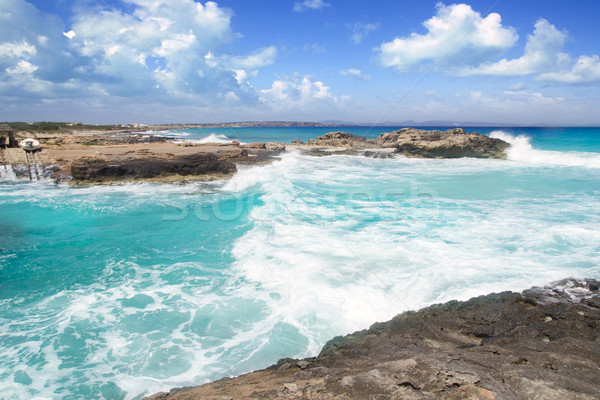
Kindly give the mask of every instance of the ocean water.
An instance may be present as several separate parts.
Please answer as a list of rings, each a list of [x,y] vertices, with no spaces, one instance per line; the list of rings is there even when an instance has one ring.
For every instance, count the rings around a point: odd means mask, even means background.
[[[310,157],[291,151],[269,166],[242,167],[229,181],[180,185],[140,184],[82,187],[16,180],[0,167],[0,396],[4,399],[134,399],[180,386],[197,384],[262,368],[284,357],[315,356],[328,339],[389,319],[401,311],[503,290],[519,290],[568,277],[600,277],[600,128],[477,128],[480,132],[512,142],[507,160],[456,159],[437,160],[397,158],[381,159],[347,156]],[[192,140],[284,141],[313,138],[332,129],[312,128],[169,131],[171,137]],[[350,133],[365,134],[365,128],[356,128]],[[377,137],[381,131],[367,133]]]

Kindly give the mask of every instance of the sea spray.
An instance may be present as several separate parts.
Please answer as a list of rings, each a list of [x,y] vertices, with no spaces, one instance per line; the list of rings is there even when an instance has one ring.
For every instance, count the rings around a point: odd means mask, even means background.
[[[587,152],[573,151],[566,152],[562,151],[554,151],[534,149],[531,143],[531,138],[525,135],[521,135],[515,136],[503,131],[494,131],[490,133],[491,137],[503,140],[511,144],[511,147],[506,151],[510,160],[539,165],[573,167],[600,168],[600,154]]]

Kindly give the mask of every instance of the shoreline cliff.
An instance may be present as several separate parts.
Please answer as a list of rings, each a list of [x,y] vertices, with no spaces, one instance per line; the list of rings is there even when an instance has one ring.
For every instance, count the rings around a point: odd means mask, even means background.
[[[476,297],[466,302],[453,301],[428,307],[416,312],[405,312],[386,322],[373,324],[369,329],[329,340],[318,356],[301,360],[284,359],[269,368],[232,378],[226,378],[200,386],[175,389],[150,396],[146,400],[217,399],[519,399],[596,399],[600,397],[600,382],[597,377],[600,366],[600,281],[592,279],[580,280],[566,279],[544,287],[535,287],[519,293],[505,292]]]

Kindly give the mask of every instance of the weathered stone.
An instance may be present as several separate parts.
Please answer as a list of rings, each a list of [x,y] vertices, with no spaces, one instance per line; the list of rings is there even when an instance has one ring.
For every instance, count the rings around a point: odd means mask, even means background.
[[[367,147],[366,138],[362,136],[358,136],[345,132],[337,131],[339,132],[331,132],[321,136],[317,137],[315,141],[317,146],[339,147],[350,148],[363,148]]]
[[[269,399],[287,398],[318,399],[522,399],[530,398],[559,399],[600,399],[600,382],[597,377],[600,366],[600,309],[597,305],[600,297],[597,280],[576,281],[569,279],[549,287],[529,289],[521,294],[509,292],[477,297],[465,302],[454,301],[429,307],[419,311],[400,314],[388,322],[375,324],[368,329],[329,341],[318,357],[305,360],[282,359],[279,364],[288,368],[270,368],[231,379],[215,382],[180,392],[174,391],[159,398],[172,399],[217,399],[224,394],[234,398]],[[310,367],[300,370],[303,361],[309,363]],[[473,343],[464,338],[476,338],[480,344]]]
[[[286,147],[285,143],[275,142],[268,142],[265,147],[267,151],[278,152],[285,151]]]
[[[215,153],[198,153],[171,158],[152,157],[123,160],[105,160],[97,158],[83,158],[73,162],[70,169],[73,179],[81,181],[104,181],[130,179],[145,179],[154,178],[159,176],[178,175],[182,176],[216,174],[233,174],[236,170],[236,166],[229,161],[220,159]]]
[[[265,149],[266,144],[261,142],[257,142],[255,143],[245,144],[244,147],[252,149]]]
[[[296,365],[303,370],[307,368],[311,365],[311,362],[303,360],[296,362]]]
[[[465,157],[488,158],[506,158],[505,151],[510,145],[502,140],[475,133],[466,133],[461,127],[445,131],[433,130],[422,130],[411,128],[404,128],[393,132],[383,133],[374,141],[383,147],[395,147],[398,153],[411,157],[440,158],[456,158]]]

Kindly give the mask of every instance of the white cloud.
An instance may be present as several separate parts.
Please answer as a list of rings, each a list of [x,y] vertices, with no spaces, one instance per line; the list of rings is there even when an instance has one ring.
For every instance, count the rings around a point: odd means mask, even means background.
[[[367,74],[363,74],[361,70],[353,68],[348,68],[350,69],[341,70],[339,71],[340,75],[345,76],[351,77],[357,80],[360,80],[367,81],[371,79],[371,75]]]
[[[485,63],[475,67],[465,68],[459,73],[464,76],[473,75],[493,75],[516,76],[527,75],[562,69],[570,63],[570,58],[568,54],[562,52],[567,35],[565,31],[560,31],[553,25],[544,19],[541,19],[536,22],[533,34],[528,35],[524,53],[520,58],[510,60],[505,59],[492,63]]]
[[[24,60],[20,60],[14,68],[8,68],[7,67],[6,72],[11,75],[22,74],[30,74],[34,72],[38,69],[38,67]]]
[[[427,30],[427,34],[420,34],[414,33],[407,37],[399,37],[390,42],[383,43],[379,48],[379,61],[385,67],[392,67],[400,71],[405,71],[414,67],[425,61],[437,61],[443,58],[448,62],[460,63],[465,62],[471,64],[480,62],[494,53],[511,48],[516,42],[518,37],[513,28],[502,26],[500,14],[492,13],[484,18],[467,4],[455,4],[448,6],[439,3],[437,7],[437,14],[422,24]]]
[[[578,58],[575,64],[570,71],[564,73],[560,72],[550,72],[539,75],[540,80],[545,80],[571,84],[577,84],[597,82],[600,81],[600,59],[597,55],[589,56],[583,55]]]
[[[249,69],[258,69],[274,63],[278,52],[276,46],[270,46],[256,51],[246,56],[224,57],[225,62],[229,68],[234,69],[238,68]]]
[[[315,43],[311,44],[307,44],[303,46],[302,50],[305,51],[311,52],[317,54],[319,54],[327,52],[327,48],[326,44],[322,43]]]
[[[264,104],[269,105],[276,109],[292,109],[294,108],[305,109],[318,106],[322,104],[335,104],[340,100],[332,94],[330,88],[320,81],[313,81],[307,76],[302,77],[296,76],[285,80],[278,80],[274,81],[270,89],[260,90],[260,101]]]
[[[313,10],[320,9],[330,6],[332,4],[323,2],[323,0],[305,0],[301,2],[295,2],[293,7],[293,11],[298,12],[302,12],[306,10],[313,9]]]
[[[528,92],[523,90],[511,91],[513,90],[508,90],[503,92],[507,97],[520,100],[526,102],[538,104],[554,104],[559,103],[564,101],[564,98],[559,96],[557,97],[551,97],[545,96],[540,92]]]
[[[0,43],[0,56],[3,57],[18,57],[16,58],[34,56],[37,52],[35,46],[29,44],[27,41],[24,40],[20,42],[8,42]]]
[[[239,37],[231,28],[231,11],[220,7],[214,2],[199,3],[192,0],[125,0],[133,6],[132,12],[83,10],[74,17],[73,32],[78,32],[72,39],[81,54],[91,58],[93,62],[89,66],[97,76],[106,77],[103,89],[114,95],[141,95],[145,92],[185,98],[191,92],[211,95],[213,100],[238,98],[247,100],[250,93],[247,86],[240,83],[255,75],[253,71],[275,62],[277,47],[271,46],[259,49],[245,56],[221,54],[223,45]],[[247,75],[241,80],[240,69]]]
[[[193,103],[205,108],[221,104],[234,105],[251,108],[257,104],[260,94],[249,82],[258,75],[259,69],[275,62],[279,50],[274,46],[259,48],[246,54],[224,54],[223,46],[242,37],[231,28],[232,11],[210,1],[178,0],[122,0],[128,7],[123,9],[106,9],[100,3],[87,7],[82,4],[72,9],[71,26],[66,26],[59,16],[44,13],[25,0],[0,0],[0,17],[5,14],[11,17],[0,25],[0,98],[11,97],[11,104],[39,102],[57,99],[64,101],[105,104],[112,106],[126,99],[131,104],[139,104],[139,110],[156,100],[173,107]],[[327,93],[327,89],[313,88],[314,95]],[[100,105],[95,112],[107,113]]]
[[[358,44],[362,43],[362,40],[372,32],[378,29],[379,24],[369,23],[364,23],[356,22],[352,27],[352,32],[351,39],[354,44]]]
[[[76,36],[76,32],[72,31],[74,30],[70,30],[67,32],[63,32],[63,35],[68,38],[71,39]]]

